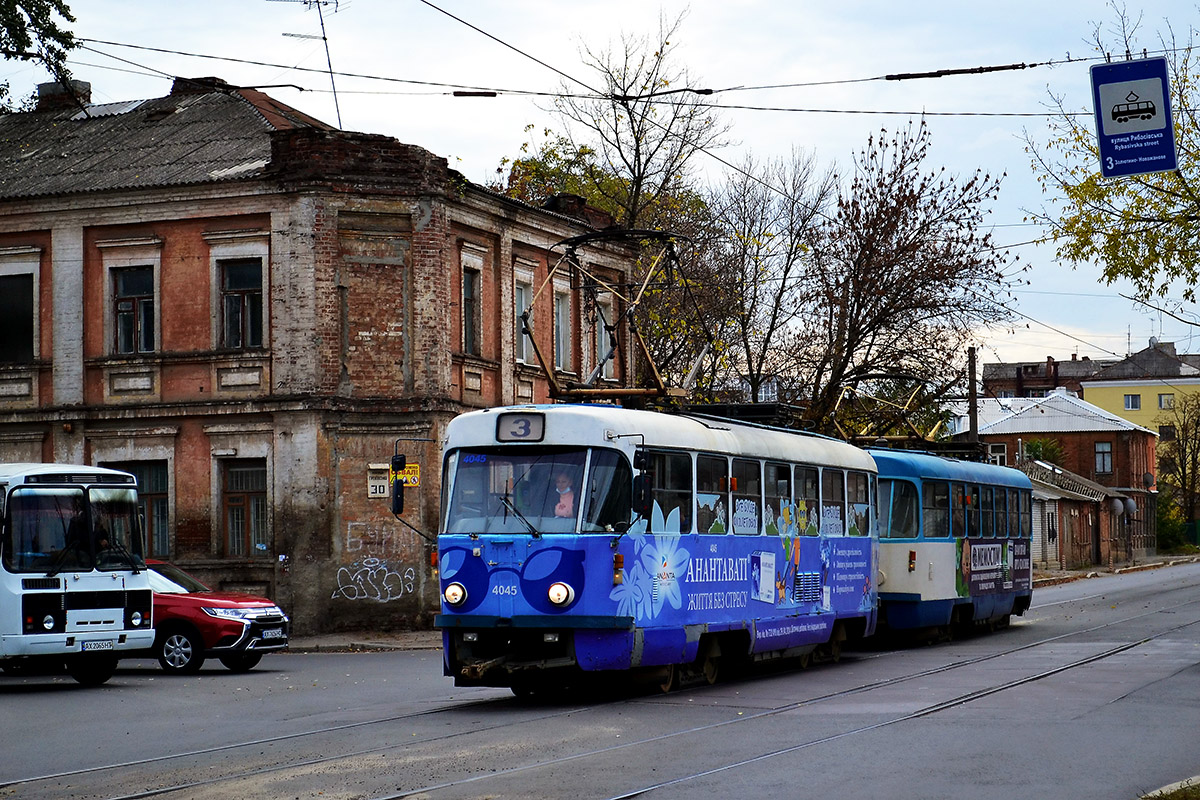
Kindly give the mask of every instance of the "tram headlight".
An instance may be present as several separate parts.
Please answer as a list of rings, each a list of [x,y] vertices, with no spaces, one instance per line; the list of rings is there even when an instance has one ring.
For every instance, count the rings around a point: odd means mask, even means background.
[[[47,614],[42,621],[43,628],[48,631],[53,629],[55,625],[55,619],[53,615]]]
[[[461,583],[455,582],[448,585],[443,592],[443,597],[447,604],[454,606],[462,605],[467,600],[467,590]]]
[[[574,600],[575,594],[574,589],[568,584],[564,582],[555,582],[548,588],[548,598],[553,605],[560,606],[564,606],[568,605]]]

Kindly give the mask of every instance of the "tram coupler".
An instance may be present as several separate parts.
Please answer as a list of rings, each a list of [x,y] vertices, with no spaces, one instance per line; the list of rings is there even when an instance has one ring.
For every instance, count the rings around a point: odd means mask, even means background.
[[[503,656],[491,660],[464,665],[460,670],[460,674],[465,678],[473,680],[479,680],[489,670],[505,662],[507,658]]]

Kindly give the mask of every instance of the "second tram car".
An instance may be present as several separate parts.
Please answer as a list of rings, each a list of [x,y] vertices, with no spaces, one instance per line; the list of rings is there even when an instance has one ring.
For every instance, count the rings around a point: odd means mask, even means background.
[[[977,626],[1004,626],[1013,614],[1021,615],[1029,608],[1032,594],[1031,547],[1031,480],[1017,469],[952,459],[932,454],[894,450],[870,449],[879,472],[880,558],[879,596],[883,621],[889,629],[941,629],[951,632]]]
[[[490,409],[460,415],[448,425],[443,462],[442,511],[438,541],[442,607],[435,624],[444,632],[444,670],[460,685],[508,686],[517,694],[567,683],[584,674],[638,671],[670,690],[682,677],[713,682],[722,663],[788,656],[810,659],[815,650],[836,658],[843,639],[868,636],[875,630],[877,606],[876,466],[867,452],[837,440],[714,419],[594,405],[552,405]]]

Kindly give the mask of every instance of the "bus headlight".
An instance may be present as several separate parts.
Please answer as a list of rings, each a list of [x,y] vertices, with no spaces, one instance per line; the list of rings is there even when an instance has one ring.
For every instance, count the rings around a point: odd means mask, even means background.
[[[55,619],[53,615],[47,614],[44,618],[42,622],[43,627],[48,631],[53,629],[55,625]]]
[[[141,627],[143,620],[143,614],[139,611],[135,611],[131,614],[130,621],[133,627]]]
[[[572,587],[568,584],[564,582],[555,582],[548,588],[548,598],[553,605],[560,606],[565,606],[570,604],[575,598],[575,593]]]
[[[443,598],[448,605],[455,606],[463,605],[467,598],[467,592],[465,587],[461,583],[455,582],[448,585],[443,592]]]

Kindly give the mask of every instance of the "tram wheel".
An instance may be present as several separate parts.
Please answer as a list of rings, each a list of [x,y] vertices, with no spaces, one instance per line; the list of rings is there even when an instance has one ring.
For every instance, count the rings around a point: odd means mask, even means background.
[[[679,687],[679,671],[676,665],[671,664],[666,666],[660,674],[660,679],[658,686],[663,693],[670,693]]]
[[[719,658],[710,654],[706,656],[702,664],[701,674],[706,684],[711,686],[718,682],[720,671],[720,667]]]
[[[809,651],[800,656],[798,660],[799,666],[802,669],[806,670],[812,665],[813,657],[812,651]]]

